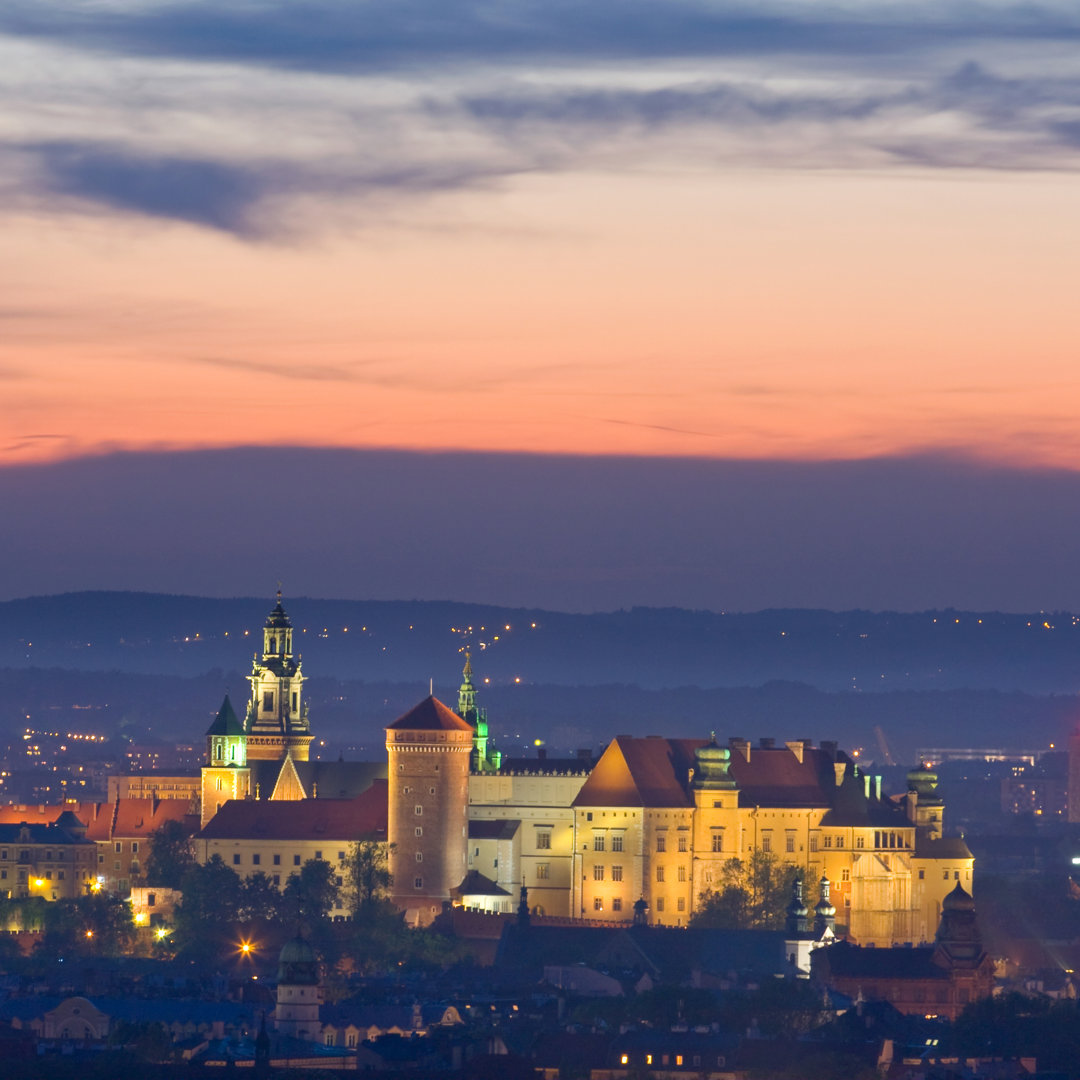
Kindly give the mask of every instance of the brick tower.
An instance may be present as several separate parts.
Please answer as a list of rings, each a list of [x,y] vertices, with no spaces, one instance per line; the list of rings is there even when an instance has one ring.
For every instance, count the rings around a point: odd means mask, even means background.
[[[409,923],[427,925],[450,896],[450,890],[460,884],[466,873],[467,832],[466,813],[470,759],[475,734],[472,726],[431,695],[386,729],[388,758],[388,840],[393,846],[389,866],[394,879],[390,894],[394,903],[406,911]]]

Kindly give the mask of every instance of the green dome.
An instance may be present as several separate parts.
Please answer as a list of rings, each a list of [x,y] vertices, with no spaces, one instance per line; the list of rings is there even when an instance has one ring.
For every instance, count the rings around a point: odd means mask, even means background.
[[[278,976],[278,983],[288,985],[319,985],[318,959],[314,950],[302,936],[298,936],[285,943],[279,955]]]

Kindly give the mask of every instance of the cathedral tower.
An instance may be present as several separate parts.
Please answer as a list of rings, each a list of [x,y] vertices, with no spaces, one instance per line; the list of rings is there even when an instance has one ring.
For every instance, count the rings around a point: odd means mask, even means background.
[[[397,906],[406,910],[409,921],[423,925],[431,921],[466,875],[468,776],[474,738],[474,728],[431,695],[385,730],[388,759],[388,839],[391,845],[390,868],[393,878],[390,897]]]
[[[206,764],[201,772],[201,826],[205,826],[225,801],[232,799],[245,799],[250,793],[250,771],[247,766],[245,731],[227,694],[218,713],[206,734],[207,742]]]
[[[302,699],[303,676],[299,657],[293,654],[293,627],[281,603],[280,589],[277,594],[277,604],[265,621],[262,658],[254,657],[252,672],[248,679],[252,687],[245,724],[248,758],[254,760],[281,760],[288,754],[296,761],[307,761],[312,738],[307,715],[307,705]]]
[[[474,730],[474,744],[471,759],[471,765],[474,772],[497,772],[501,764],[501,752],[495,749],[490,739],[486,710],[477,706],[470,651],[466,651],[458,700],[458,713]]]

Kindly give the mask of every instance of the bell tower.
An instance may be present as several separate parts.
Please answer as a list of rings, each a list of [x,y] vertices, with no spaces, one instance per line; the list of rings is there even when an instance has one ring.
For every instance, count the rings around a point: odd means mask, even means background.
[[[470,651],[466,650],[458,701],[458,714],[474,729],[473,750],[470,763],[474,772],[497,772],[501,764],[501,752],[495,749],[490,739],[486,710],[477,706]]]
[[[207,744],[206,763],[201,772],[201,826],[205,826],[226,800],[247,798],[250,792],[250,771],[247,766],[246,737],[244,729],[226,693],[222,706],[206,734]]]
[[[303,677],[299,656],[294,655],[292,625],[282,605],[282,595],[279,589],[276,604],[264,623],[262,657],[254,656],[252,672],[248,677],[251,690],[244,727],[247,738],[247,757],[253,760],[282,760],[288,753],[296,761],[307,761],[312,738],[307,713],[307,706],[302,697]]]

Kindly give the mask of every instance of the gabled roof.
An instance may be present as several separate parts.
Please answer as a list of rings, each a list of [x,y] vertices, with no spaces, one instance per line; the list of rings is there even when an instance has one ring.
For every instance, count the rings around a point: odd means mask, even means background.
[[[455,898],[473,896],[484,896],[509,897],[511,894],[497,884],[475,870],[470,870],[459,886],[450,890],[451,897]]]
[[[305,799],[297,801],[229,800],[198,834],[198,839],[246,839],[331,841],[349,842],[362,839],[386,839],[388,800],[386,780],[376,780],[367,791],[353,799]]]
[[[928,858],[958,860],[972,859],[973,855],[965,840],[959,837],[951,837],[931,838],[916,834],[915,854],[916,858]]]
[[[573,806],[619,806],[684,807],[693,805],[683,784],[689,766],[685,759],[685,749],[679,742],[656,737],[640,738],[618,735],[607,747],[573,802]]]
[[[429,696],[408,712],[389,725],[387,730],[421,730],[425,731],[452,730],[472,732],[472,727],[464,720],[433,696]]]
[[[188,801],[181,800],[156,800],[152,798],[118,799],[111,836],[128,837],[148,836],[167,822],[174,821],[186,826],[193,835],[198,829],[199,815],[190,813]]]
[[[243,725],[237,716],[227,693],[215,719],[207,731],[208,736],[225,736],[232,737],[244,735]]]
[[[515,836],[519,829],[521,822],[515,819],[469,819],[468,824],[468,838],[474,840],[483,839],[510,840]]]

